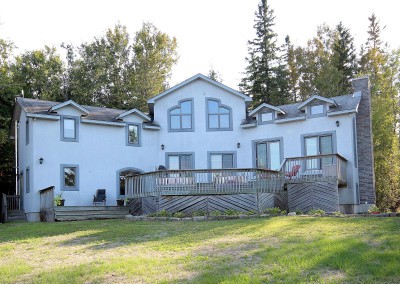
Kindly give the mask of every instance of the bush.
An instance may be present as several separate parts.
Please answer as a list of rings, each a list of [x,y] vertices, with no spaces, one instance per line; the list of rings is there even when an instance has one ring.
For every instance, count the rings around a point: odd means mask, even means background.
[[[168,212],[164,209],[158,212],[155,212],[148,215],[150,217],[171,217],[172,214]]]
[[[217,210],[218,211],[214,211],[210,213],[210,216],[221,216],[222,214],[222,212],[221,212]]]
[[[296,215],[303,215],[304,214],[303,211],[302,211],[298,209],[295,210]]]
[[[313,209],[309,211],[308,214],[311,215],[318,215],[320,216],[325,214],[325,211],[321,209]]]
[[[368,209],[368,213],[371,214],[373,214],[380,213],[380,209],[378,207],[374,205],[375,206],[373,206]]]
[[[231,216],[235,216],[240,214],[241,212],[238,211],[233,209],[229,209],[225,211],[225,215]]]
[[[282,211],[281,210],[280,208],[276,207],[272,208],[267,208],[264,212],[264,213],[272,215],[275,215],[286,214],[286,210]]]
[[[172,216],[175,218],[182,218],[186,217],[186,214],[182,212],[175,212]]]
[[[201,216],[205,216],[207,215],[205,211],[201,210],[197,211],[195,211],[192,213],[192,217]]]

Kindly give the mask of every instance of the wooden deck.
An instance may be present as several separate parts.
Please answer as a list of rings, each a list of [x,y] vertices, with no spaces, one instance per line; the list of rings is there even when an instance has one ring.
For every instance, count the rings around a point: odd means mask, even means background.
[[[165,196],[220,195],[243,194],[272,193],[280,193],[286,188],[288,184],[305,183],[326,182],[338,183],[339,187],[347,185],[347,160],[338,154],[329,154],[324,155],[290,158],[286,158],[279,171],[274,171],[266,169],[257,169],[251,168],[243,169],[214,169],[192,170],[169,170],[153,172],[126,177],[126,195],[130,198]]]

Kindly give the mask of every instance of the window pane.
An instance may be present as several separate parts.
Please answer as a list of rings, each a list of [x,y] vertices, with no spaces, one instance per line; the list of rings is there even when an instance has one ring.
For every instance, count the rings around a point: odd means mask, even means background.
[[[333,153],[332,136],[330,135],[328,136],[324,136],[320,137],[320,150],[321,154],[331,154]],[[323,158],[321,159],[322,163],[322,166],[328,165],[332,165],[333,163],[333,157],[326,157],[328,158]]]
[[[269,113],[263,113],[261,114],[261,118],[262,122],[265,122],[272,121],[273,117],[273,115],[270,111]]]
[[[63,123],[64,129],[63,127],[64,133],[63,132],[64,138],[76,138],[75,135],[75,119],[65,118],[63,119]]]
[[[316,106],[311,106],[311,115],[323,114],[322,113],[324,112],[324,108],[323,105],[314,105]]]
[[[218,102],[210,100],[208,102],[208,112],[210,113],[214,113],[212,114],[218,113],[218,106],[219,108]]]
[[[222,169],[222,155],[218,154],[212,154],[210,155],[211,169]]]
[[[222,168],[226,169],[233,168],[234,168],[233,161],[233,155],[231,154],[225,154],[223,155],[222,156]]]
[[[187,101],[183,102],[180,104],[181,108],[181,113],[184,114],[191,114],[191,101]]]
[[[188,169],[192,169],[192,156],[190,155],[181,155],[180,158],[180,169],[183,170]]]
[[[183,116],[182,117],[182,129],[190,129],[192,128],[191,121],[191,115],[185,115]]]
[[[230,115],[220,115],[220,128],[228,128],[230,127],[229,116]]]
[[[209,115],[209,128],[219,128],[218,119],[218,115]]]
[[[64,186],[75,186],[76,184],[76,168],[74,167],[65,167],[64,170]]]
[[[220,107],[219,109],[219,113],[229,114],[230,110],[229,109],[224,107]]]
[[[169,170],[178,170],[179,168],[179,156],[169,156]]]
[[[128,128],[128,142],[134,144],[138,143],[138,126],[136,125],[129,125]]]
[[[171,129],[179,129],[181,128],[180,121],[180,116],[170,116],[171,124]]]
[[[180,113],[180,108],[176,108],[172,110],[171,109],[170,114],[172,114],[179,115]]]
[[[318,137],[308,137],[310,138],[305,138],[306,156],[317,155],[318,153]]]
[[[256,154],[257,164],[257,168],[267,168],[267,145],[264,143],[261,143],[257,144]]]
[[[270,169],[275,170],[279,170],[281,161],[280,160],[280,145],[279,141],[274,141],[276,142],[269,142],[269,156],[270,164]]]

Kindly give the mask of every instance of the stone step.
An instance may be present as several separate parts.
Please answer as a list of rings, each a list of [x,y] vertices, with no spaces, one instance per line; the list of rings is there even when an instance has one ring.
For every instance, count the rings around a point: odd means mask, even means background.
[[[59,206],[54,208],[55,214],[55,219],[58,221],[88,220],[99,219],[124,219],[129,213],[129,207],[107,206]]]

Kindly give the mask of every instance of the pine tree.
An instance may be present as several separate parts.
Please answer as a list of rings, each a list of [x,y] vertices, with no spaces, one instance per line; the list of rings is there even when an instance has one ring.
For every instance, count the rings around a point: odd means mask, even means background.
[[[360,75],[369,74],[371,82],[372,112],[372,122],[375,168],[377,204],[381,209],[388,210],[386,209],[395,210],[400,207],[400,162],[399,141],[397,131],[397,118],[399,113],[398,104],[398,94],[400,89],[397,83],[400,67],[399,58],[399,51],[389,53],[383,45],[380,39],[380,30],[379,22],[374,14],[369,18],[370,22],[368,31],[369,37],[364,49],[362,49]]]
[[[286,103],[285,93],[287,88],[285,67],[280,61],[278,55],[280,50],[277,44],[277,35],[273,30],[274,22],[275,18],[273,14],[273,10],[269,7],[266,0],[261,0],[258,6],[258,9],[255,14],[255,23],[254,27],[256,31],[256,38],[248,42],[248,48],[249,54],[246,58],[247,64],[245,75],[240,85],[241,90],[248,95],[252,96],[254,104],[267,103],[275,105]]]
[[[354,44],[354,40],[350,33],[350,30],[347,28],[340,22],[336,27],[336,36],[332,47],[334,64],[337,69],[341,74],[340,87],[341,88],[340,93],[344,94],[351,92],[351,85],[350,80],[355,77],[357,71],[356,56]]]

